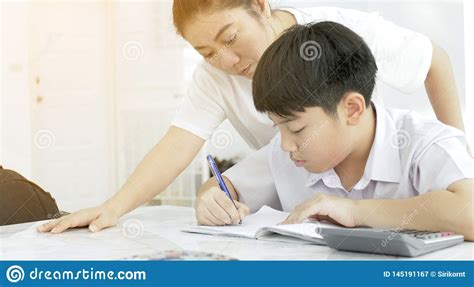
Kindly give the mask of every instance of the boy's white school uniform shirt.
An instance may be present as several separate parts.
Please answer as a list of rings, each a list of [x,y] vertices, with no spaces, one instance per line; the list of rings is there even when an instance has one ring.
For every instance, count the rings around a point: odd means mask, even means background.
[[[309,172],[302,167],[296,167],[289,154],[281,149],[280,133],[278,133],[269,145],[255,152],[224,173],[231,181],[238,193],[240,201],[248,205],[253,213],[264,204],[289,212],[297,205],[319,193],[354,199],[399,199],[413,197],[434,190],[446,190],[449,185],[460,180],[473,177],[473,160],[466,150],[466,139],[461,131],[434,120],[424,118],[413,112],[405,110],[387,109],[373,104],[376,114],[376,131],[374,141],[362,177],[351,190],[345,190],[333,168],[321,174]],[[317,136],[313,139],[317,145]]]
[[[215,129],[227,118],[251,148],[258,149],[269,143],[277,131],[270,119],[264,114],[257,112],[254,106],[252,95],[252,81],[246,78],[227,74],[204,62],[196,68],[193,77],[193,81],[188,89],[188,93],[184,99],[173,121],[172,125],[186,130],[206,140],[210,138]],[[431,64],[432,54],[432,45],[430,39],[423,35],[397,26],[381,17],[375,12],[369,13],[353,10],[330,7],[303,8],[301,9],[277,8],[288,11],[294,15],[299,25],[313,22],[332,21],[345,25],[363,38],[371,50],[376,60],[378,68],[378,79],[400,91],[410,93],[423,85]],[[372,97],[377,101],[377,96]]]

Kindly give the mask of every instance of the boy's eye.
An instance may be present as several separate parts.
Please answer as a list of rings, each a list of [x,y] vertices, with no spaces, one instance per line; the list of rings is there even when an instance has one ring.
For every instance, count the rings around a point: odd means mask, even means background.
[[[302,128],[296,131],[293,131],[294,134],[298,134],[303,131],[305,127]]]

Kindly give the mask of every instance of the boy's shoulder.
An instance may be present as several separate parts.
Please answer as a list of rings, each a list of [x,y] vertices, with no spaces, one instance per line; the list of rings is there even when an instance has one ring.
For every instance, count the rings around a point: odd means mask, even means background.
[[[405,154],[409,154],[412,161],[423,155],[425,151],[435,144],[439,144],[446,140],[459,142],[459,146],[467,146],[465,134],[460,130],[445,124],[431,117],[424,116],[416,112],[409,110],[387,108],[377,107],[377,113],[384,113],[388,125],[393,125],[390,127],[383,127],[390,130],[390,139],[391,145],[399,149],[401,155]]]
[[[432,190],[446,189],[453,183],[463,179],[473,178],[472,158],[467,151],[467,141],[465,135],[462,131],[450,126],[444,124],[437,120],[422,116],[416,112],[396,109],[378,109],[377,111],[384,113],[394,125],[396,131],[391,139],[398,144],[395,150],[398,154],[400,161],[400,167],[403,175],[404,181],[410,184],[401,185],[407,190],[413,188],[419,195]]]
[[[437,139],[445,137],[464,137],[464,133],[460,130],[445,124],[434,118],[422,115],[414,111],[402,109],[386,108],[378,106],[376,111],[384,113],[394,125],[397,131],[401,131],[406,133],[411,136],[417,137],[418,139],[422,138],[427,140],[432,139]]]

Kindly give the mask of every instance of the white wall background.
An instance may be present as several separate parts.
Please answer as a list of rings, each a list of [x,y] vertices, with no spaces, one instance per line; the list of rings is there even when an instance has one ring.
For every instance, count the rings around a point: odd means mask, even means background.
[[[103,70],[104,88],[97,96],[108,103],[106,123],[101,123],[102,132],[108,134],[105,148],[106,157],[100,156],[103,152],[98,149],[95,164],[108,170],[105,176],[91,177],[91,181],[99,182],[100,190],[90,193],[90,183],[80,181],[71,187],[70,179],[83,173],[80,169],[55,177],[54,189],[49,191],[61,198],[75,198],[72,202],[64,202],[63,209],[73,210],[101,200],[117,190],[131,172],[142,157],[163,135],[190,81],[193,69],[200,59],[196,52],[184,41],[175,35],[171,19],[171,1],[91,1],[100,5],[94,17],[103,17],[99,29],[105,31],[103,46],[99,47],[104,55],[104,61],[98,67]],[[31,67],[31,51],[37,37],[29,19],[33,2],[1,1],[1,49],[0,146],[0,163],[5,167],[14,169],[39,182],[43,182],[41,168],[48,166],[49,162],[33,162],[35,150],[32,107],[35,101],[33,74]],[[287,5],[297,7],[320,6],[336,6],[367,11],[377,11],[384,17],[400,25],[423,33],[448,51],[451,57],[461,99],[463,103],[467,102],[465,85],[470,83],[465,80],[464,35],[473,35],[464,30],[464,21],[469,19],[463,14],[464,3],[457,1],[292,1],[272,1],[274,5]],[[190,200],[190,194],[199,184],[201,179],[202,161],[200,156],[180,179],[176,181],[163,198],[165,202],[181,204]],[[410,95],[402,95],[388,87],[380,86],[379,93],[384,95],[385,105],[413,109],[425,114],[433,114],[425,92],[421,89]],[[250,150],[227,122],[218,129],[231,132],[231,144],[223,148],[209,143],[205,150],[221,158],[243,157]],[[85,124],[76,128],[76,132],[85,135],[88,128]],[[60,2],[80,8],[84,1]],[[471,121],[466,121],[471,136],[472,126]],[[65,63],[64,70],[75,69]],[[52,5],[59,1],[50,1],[43,5]],[[61,140],[62,135],[58,133],[55,140]],[[61,117],[50,120],[62,121]],[[89,45],[78,41],[78,45]],[[49,57],[47,50],[43,57]],[[53,44],[52,51],[57,51]],[[62,45],[61,40],[56,43]]]
[[[31,151],[30,147],[31,137],[31,118],[29,96],[29,88],[28,69],[26,64],[28,61],[28,32],[27,15],[28,3],[20,3],[7,7],[2,2],[1,17],[2,28],[1,26],[2,50],[1,51],[2,64],[1,69],[2,73],[1,82],[1,121],[1,164],[24,172],[26,176],[31,176]]]

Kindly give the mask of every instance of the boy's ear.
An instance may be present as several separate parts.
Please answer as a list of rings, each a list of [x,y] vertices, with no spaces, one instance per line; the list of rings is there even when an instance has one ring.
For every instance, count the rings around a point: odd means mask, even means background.
[[[355,92],[348,92],[341,101],[342,107],[346,121],[348,125],[353,126],[358,125],[366,109],[366,105],[364,97],[360,94]]]

